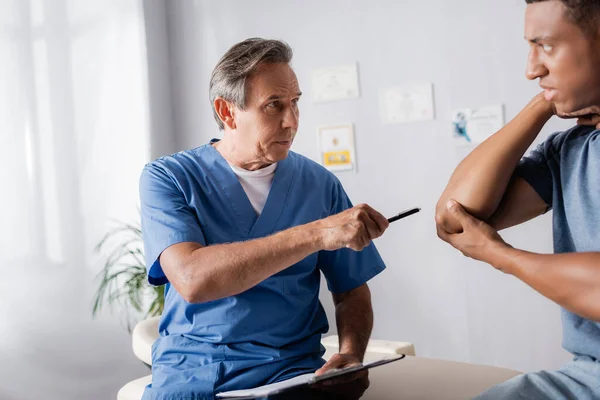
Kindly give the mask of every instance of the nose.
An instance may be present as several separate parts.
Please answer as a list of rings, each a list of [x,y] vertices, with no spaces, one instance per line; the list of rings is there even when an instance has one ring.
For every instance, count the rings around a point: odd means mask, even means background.
[[[539,53],[535,47],[530,50],[527,62],[526,73],[526,77],[530,80],[534,80],[542,77],[548,74],[548,70],[543,63],[539,58]]]
[[[282,123],[282,128],[287,129],[297,130],[299,123],[299,111],[297,106],[286,107]]]

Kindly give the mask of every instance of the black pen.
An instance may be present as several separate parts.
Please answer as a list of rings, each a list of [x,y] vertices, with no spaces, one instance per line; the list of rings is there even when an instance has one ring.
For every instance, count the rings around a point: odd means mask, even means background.
[[[396,215],[392,217],[387,219],[388,223],[391,223],[398,220],[403,218],[414,214],[420,211],[421,209],[417,207],[413,208],[403,211]]]

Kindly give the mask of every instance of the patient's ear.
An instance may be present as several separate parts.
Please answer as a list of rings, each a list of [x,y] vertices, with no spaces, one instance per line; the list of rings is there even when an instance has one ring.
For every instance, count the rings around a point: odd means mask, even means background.
[[[214,101],[214,108],[219,118],[223,123],[226,126],[233,131],[236,127],[234,116],[235,110],[235,106],[224,99],[218,96]]]

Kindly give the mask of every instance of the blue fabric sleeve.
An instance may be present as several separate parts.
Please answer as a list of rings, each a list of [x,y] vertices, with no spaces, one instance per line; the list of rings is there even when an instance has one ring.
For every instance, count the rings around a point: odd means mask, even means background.
[[[140,195],[141,217],[146,263],[148,269],[148,280],[150,284],[155,285],[167,284],[168,280],[164,273],[160,264],[159,257],[164,250],[175,244],[185,242],[195,242],[205,246],[206,242],[194,211],[188,204],[183,193],[170,173],[160,166],[149,164],[144,169],[140,178]]]
[[[385,269],[385,265],[373,242],[368,246],[359,252],[345,248],[332,251],[320,251],[318,258],[318,266],[323,273],[327,281],[328,289],[333,293],[343,293],[358,287],[365,283]],[[334,215],[347,209],[352,207],[352,204],[339,181],[335,179],[332,196],[332,206],[330,215]]]
[[[550,136],[527,156],[523,157],[517,167],[514,175],[522,178],[530,184],[546,204],[552,207],[553,193],[553,165],[560,165],[557,161],[560,154],[560,150],[563,140],[563,135],[559,133],[555,133]]]

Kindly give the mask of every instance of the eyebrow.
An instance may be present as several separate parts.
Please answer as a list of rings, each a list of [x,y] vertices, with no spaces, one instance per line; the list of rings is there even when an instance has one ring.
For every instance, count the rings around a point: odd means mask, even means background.
[[[264,101],[278,100],[285,96],[277,95],[271,95]],[[298,91],[296,95],[299,97],[303,94],[302,93],[301,91]]]
[[[529,39],[526,36],[525,39],[526,40],[532,43],[537,44],[542,41],[545,41],[553,39],[553,37],[549,36],[539,36]]]

